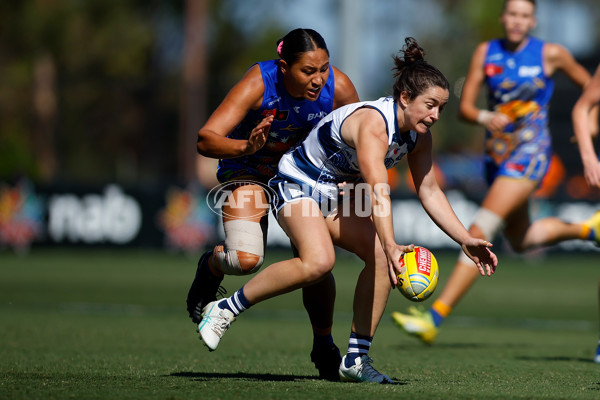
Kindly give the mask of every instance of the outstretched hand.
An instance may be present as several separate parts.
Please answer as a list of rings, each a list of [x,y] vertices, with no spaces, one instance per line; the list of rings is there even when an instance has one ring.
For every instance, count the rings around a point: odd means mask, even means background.
[[[587,182],[590,187],[600,187],[600,162],[594,160],[586,165],[584,162],[584,176]]]
[[[497,256],[489,249],[494,246],[489,242],[485,240],[477,238],[472,238],[461,246],[464,252],[476,265],[479,271],[482,276],[491,276],[495,271],[498,263]]]
[[[253,154],[264,146],[266,142],[270,129],[271,124],[274,119],[274,115],[269,115],[259,122],[259,123],[251,132],[248,138],[247,142],[247,146],[245,154]]]

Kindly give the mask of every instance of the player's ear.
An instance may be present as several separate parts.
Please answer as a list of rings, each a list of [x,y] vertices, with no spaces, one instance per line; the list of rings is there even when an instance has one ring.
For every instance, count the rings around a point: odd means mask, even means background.
[[[279,62],[280,67],[281,71],[284,75],[288,73],[288,65],[285,60],[280,59]]]
[[[399,101],[401,106],[403,109],[407,107],[410,102],[410,99],[408,94],[406,91],[402,91],[400,95]]]

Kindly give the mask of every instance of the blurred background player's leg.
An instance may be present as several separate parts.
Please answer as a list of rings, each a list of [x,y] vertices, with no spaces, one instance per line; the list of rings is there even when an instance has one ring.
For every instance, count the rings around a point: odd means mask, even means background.
[[[596,212],[590,219],[582,223],[568,223],[554,217],[545,218],[530,222],[529,213],[529,197],[535,189],[536,183],[532,181],[520,181],[499,177],[494,182],[482,204],[470,229],[471,235],[491,241],[496,237],[497,233],[503,230],[513,249],[518,252],[573,239],[592,240],[598,243],[600,234],[600,212]],[[477,280],[479,273],[476,267],[462,252],[454,269],[441,294],[428,311],[414,307],[409,308],[408,313],[393,312],[392,318],[405,332],[418,338],[426,344],[432,344],[438,333],[438,329],[444,320]]]

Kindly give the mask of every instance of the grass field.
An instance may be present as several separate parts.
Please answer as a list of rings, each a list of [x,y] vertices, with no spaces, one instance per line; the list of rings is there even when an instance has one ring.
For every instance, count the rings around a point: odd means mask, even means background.
[[[314,378],[316,371],[308,358],[312,340],[310,327],[298,291],[260,304],[241,316],[224,338],[218,350],[210,354],[199,340],[185,310],[185,296],[195,269],[195,259],[159,251],[36,249],[26,257],[4,251],[0,253],[0,399],[320,399],[600,399],[600,366],[591,362],[597,339],[597,289],[600,272],[600,252],[579,255],[559,253],[529,261],[504,255],[496,277],[479,281],[444,326],[436,344],[430,348],[403,334],[390,320],[390,311],[405,310],[411,303],[394,291],[370,352],[376,368],[399,380],[400,386],[324,382]],[[341,253],[334,271],[338,286],[334,338],[341,349],[346,350],[351,318],[351,302],[355,281],[361,267],[355,258]],[[436,254],[441,267],[441,286],[450,272],[456,253]],[[228,276],[224,286],[231,292],[239,287],[246,279]],[[288,252],[270,252],[267,263],[286,257]]]

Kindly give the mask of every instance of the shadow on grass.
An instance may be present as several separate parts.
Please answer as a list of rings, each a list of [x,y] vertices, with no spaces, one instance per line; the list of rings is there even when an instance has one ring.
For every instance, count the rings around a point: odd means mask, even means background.
[[[176,377],[191,378],[200,381],[204,381],[220,379],[231,379],[249,381],[291,382],[295,381],[312,380],[319,380],[318,376],[311,376],[272,374],[238,373],[222,373],[200,372],[174,372],[168,376]],[[405,385],[409,382],[396,380],[395,385]]]
[[[500,347],[505,348],[509,347],[512,348],[527,347],[524,345],[518,344],[514,345],[502,343],[502,344],[489,343],[461,342],[447,342],[443,343],[436,343],[433,345],[428,345],[420,342],[420,347],[424,349],[480,349]],[[405,344],[400,345],[395,345],[398,349],[405,348]]]
[[[520,356],[518,357],[514,357],[518,360],[525,361],[563,361],[572,362],[572,361],[588,363],[593,363],[593,360],[590,358],[575,357],[557,356],[542,356],[538,357],[524,356]]]
[[[176,372],[169,375],[171,376],[178,377],[191,378],[198,380],[230,379],[234,379],[250,381],[287,381],[310,380],[314,380],[318,378],[314,376],[286,375],[280,374],[266,374],[244,373],[240,372],[236,373],[222,373],[200,372]]]

